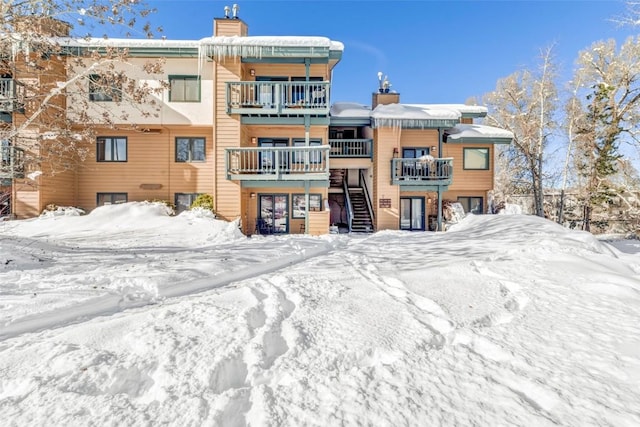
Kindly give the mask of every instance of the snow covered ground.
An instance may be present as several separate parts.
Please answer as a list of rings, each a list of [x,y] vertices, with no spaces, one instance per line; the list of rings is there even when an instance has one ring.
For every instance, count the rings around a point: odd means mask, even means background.
[[[138,203],[103,207],[84,217],[62,216],[0,223],[0,418],[3,426],[170,425],[313,425],[431,426],[436,425],[587,425],[640,426],[640,255],[623,253],[583,232],[566,230],[546,220],[522,215],[470,216],[446,233],[381,232],[365,236],[324,236],[242,237],[235,225],[191,213],[169,218],[161,206]]]

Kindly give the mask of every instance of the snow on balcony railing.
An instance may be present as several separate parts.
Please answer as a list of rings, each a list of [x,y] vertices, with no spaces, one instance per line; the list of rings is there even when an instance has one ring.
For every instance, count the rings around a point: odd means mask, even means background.
[[[395,184],[408,185],[419,185],[423,184],[448,185],[451,183],[453,171],[453,158],[435,158],[429,156],[425,159],[421,158],[398,158],[392,159],[392,179]]]

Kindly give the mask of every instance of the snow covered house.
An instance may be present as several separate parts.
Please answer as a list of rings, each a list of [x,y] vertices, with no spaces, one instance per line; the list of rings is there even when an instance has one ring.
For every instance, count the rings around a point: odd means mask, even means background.
[[[101,129],[87,147],[90,155],[78,166],[53,175],[44,163],[25,171],[19,160],[23,149],[16,139],[3,152],[3,178],[11,180],[11,209],[15,218],[37,216],[48,204],[80,206],[88,211],[103,204],[156,199],[174,202],[178,210],[187,209],[199,194],[212,194],[217,216],[231,220],[239,217],[245,234],[307,233],[317,235],[340,229],[364,232],[389,229],[424,230],[442,227],[442,200],[458,200],[470,212],[485,213],[489,193],[493,187],[493,145],[511,143],[512,135],[506,131],[472,123],[487,114],[484,107],[460,105],[401,105],[399,93],[390,93],[382,83],[373,94],[371,107],[350,103],[331,103],[331,77],[343,54],[343,44],[323,37],[281,37],[249,36],[247,26],[240,18],[215,18],[213,36],[199,40],[64,40],[66,48],[85,53],[108,45],[128,49],[127,74],[136,73],[151,58],[165,58],[162,73],[154,79],[140,72],[139,83],[167,88],[159,92],[155,113],[132,107],[121,123]],[[89,88],[91,105],[85,114],[98,115],[121,103],[113,94]],[[23,121],[28,113],[16,103],[0,102],[7,126]],[[17,88],[23,75],[4,75],[2,84]],[[70,93],[60,104],[77,102]],[[63,56],[51,57],[51,61],[65,61]],[[125,126],[135,121],[136,130]],[[19,99],[13,91],[9,97]]]

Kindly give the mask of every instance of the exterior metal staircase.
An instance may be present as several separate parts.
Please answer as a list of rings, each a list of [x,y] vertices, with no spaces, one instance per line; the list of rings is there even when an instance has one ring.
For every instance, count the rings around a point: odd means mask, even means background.
[[[363,188],[359,187],[352,187],[348,189],[353,213],[353,217],[351,230],[352,232],[369,233],[373,232],[373,223],[365,197]]]

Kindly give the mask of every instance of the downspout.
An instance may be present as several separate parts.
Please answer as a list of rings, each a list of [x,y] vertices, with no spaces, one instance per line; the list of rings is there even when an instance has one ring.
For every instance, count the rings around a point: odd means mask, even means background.
[[[443,231],[442,216],[442,186],[439,185],[437,192],[437,231]],[[442,150],[443,129],[438,127],[438,156],[441,156]]]

